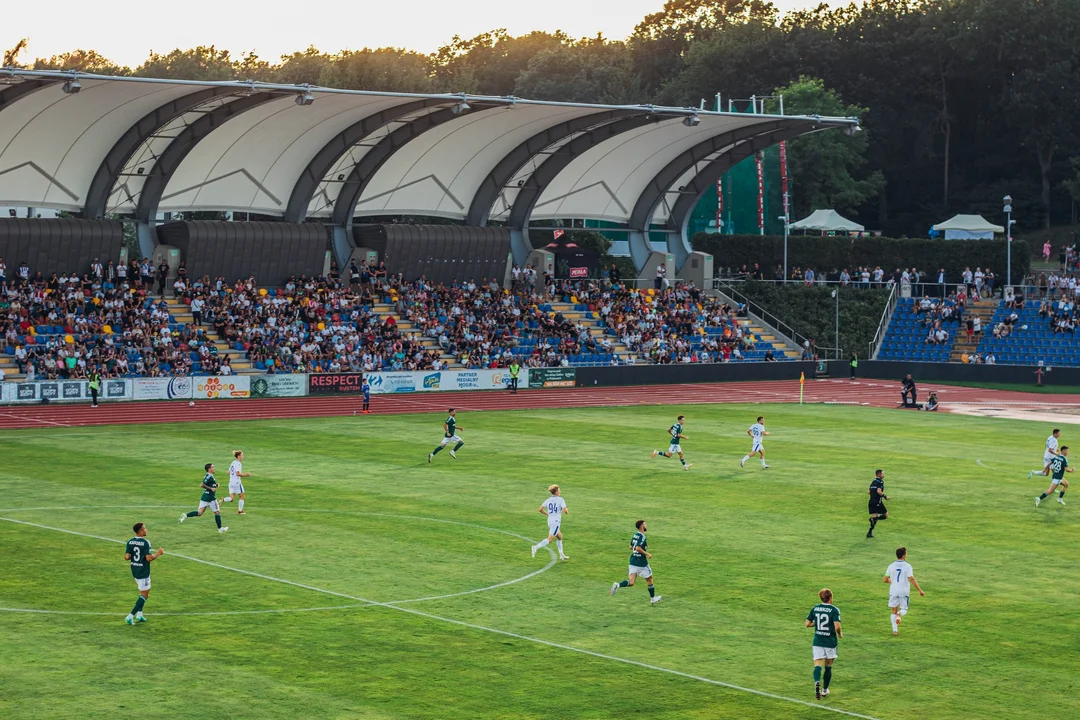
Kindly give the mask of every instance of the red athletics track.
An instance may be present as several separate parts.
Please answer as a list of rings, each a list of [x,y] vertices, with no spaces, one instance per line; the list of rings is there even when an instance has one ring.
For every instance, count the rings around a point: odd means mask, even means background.
[[[573,388],[526,390],[512,396],[506,391],[485,391],[375,395],[371,402],[376,414],[440,413],[450,406],[468,411],[669,404],[776,402],[798,402],[798,381],[780,381],[651,386]],[[360,409],[360,397],[352,396],[314,396],[294,398],[196,401],[194,408],[183,401],[104,403],[97,409],[84,405],[17,405],[0,407],[0,429],[12,429],[127,424],[350,416]],[[1080,395],[1048,395],[923,384],[918,387],[920,402],[933,390],[937,390],[945,410],[950,405],[1000,406],[1018,408],[1080,406]],[[855,404],[892,408],[899,402],[899,383],[890,381],[831,379],[805,381],[804,396],[805,402]]]

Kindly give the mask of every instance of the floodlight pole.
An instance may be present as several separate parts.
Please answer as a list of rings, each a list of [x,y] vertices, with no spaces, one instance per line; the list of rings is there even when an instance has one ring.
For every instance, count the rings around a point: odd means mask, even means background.
[[[1003,199],[1004,206],[1003,210],[1007,216],[1006,236],[1007,244],[1007,271],[1006,288],[1012,287],[1011,276],[1011,232],[1013,221],[1011,217],[1012,209],[1012,196],[1006,195]],[[1003,299],[1005,296],[1005,290],[1003,290]]]
[[[836,301],[835,304],[835,328],[834,351],[836,359],[840,360],[839,331],[839,302],[840,290],[839,286],[834,289],[833,294]]]

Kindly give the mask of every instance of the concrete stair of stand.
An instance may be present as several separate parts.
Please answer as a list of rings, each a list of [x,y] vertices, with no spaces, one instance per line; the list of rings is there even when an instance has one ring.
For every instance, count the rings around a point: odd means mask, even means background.
[[[448,369],[460,369],[465,367],[452,355],[441,352],[437,340],[425,336],[408,320],[399,315],[392,304],[379,302],[373,305],[373,311],[379,318],[381,322],[385,322],[386,318],[393,317],[398,328],[402,334],[415,340],[426,350],[440,351],[440,359]]]
[[[199,327],[205,331],[208,338],[217,347],[219,356],[229,356],[234,375],[249,375],[262,374],[261,370],[254,368],[248,358],[246,351],[240,350],[230,347],[226,341],[218,335],[213,325],[204,324]],[[194,324],[194,318],[188,305],[175,298],[167,297],[165,298],[172,321],[179,324]]]

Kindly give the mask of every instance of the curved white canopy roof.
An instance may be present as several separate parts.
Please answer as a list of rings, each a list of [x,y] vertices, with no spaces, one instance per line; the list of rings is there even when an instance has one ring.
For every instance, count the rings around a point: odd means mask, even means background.
[[[523,219],[585,217],[628,223],[637,205],[652,217],[666,219],[671,195],[678,195],[709,163],[755,133],[776,126],[777,116],[713,113],[687,108],[609,106],[531,101],[517,98],[365,92],[241,82],[215,83],[108,77],[42,71],[0,70],[0,205],[58,208],[96,218],[105,213],[131,214],[150,222],[158,211],[227,210],[276,215],[298,222],[309,216],[332,216],[342,223],[355,216],[388,215],[438,216],[474,222],[507,219],[523,188],[533,193]],[[851,118],[783,118],[786,127],[805,132],[856,124]]]

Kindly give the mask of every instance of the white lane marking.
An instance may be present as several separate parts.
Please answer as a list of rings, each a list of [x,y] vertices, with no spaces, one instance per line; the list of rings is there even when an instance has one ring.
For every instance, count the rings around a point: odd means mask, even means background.
[[[73,427],[72,425],[63,423],[22,416],[9,413],[0,413],[0,417],[6,417],[18,420],[24,422],[33,422],[56,426],[63,427]]]
[[[339,610],[356,608],[369,607],[372,603],[355,603],[357,604],[285,609],[239,610],[227,611],[177,612],[154,612],[153,616],[220,616],[266,614],[281,614]],[[0,612],[7,612],[33,614],[69,615],[118,617],[119,613],[115,611],[111,612],[72,611],[0,607]]]
[[[552,568],[557,562],[556,555],[550,547],[545,547],[549,555],[549,562],[544,566],[523,576],[484,587],[444,594],[383,602],[343,595],[338,596],[349,599],[357,599],[368,605],[391,605],[439,600],[494,590],[528,580]],[[287,511],[368,516],[431,522],[455,525],[495,532],[533,543],[531,539],[517,533],[466,522],[442,519],[384,513],[368,513],[362,512],[295,508],[275,508]],[[177,553],[169,552],[171,556],[272,581],[293,585],[309,590],[334,594],[329,591],[300,584],[287,580],[224,565]],[[3,517],[0,520],[121,544],[125,541]],[[75,506],[44,508],[20,508],[24,510],[124,509],[168,508],[177,506],[151,506]],[[0,510],[0,512],[10,512],[19,508]]]
[[[328,590],[181,555],[173,554],[174,556],[232,571],[294,586],[321,593],[353,600],[366,605],[382,607],[475,630],[496,634],[559,649],[693,680],[770,699],[796,704],[807,707],[865,720],[878,720],[874,717],[721,681],[672,669],[524,635],[432,614],[390,603],[381,603],[368,599]],[[110,538],[1,517],[0,521],[4,521],[121,544],[125,542]],[[455,524],[466,524],[453,521],[430,520]]]

